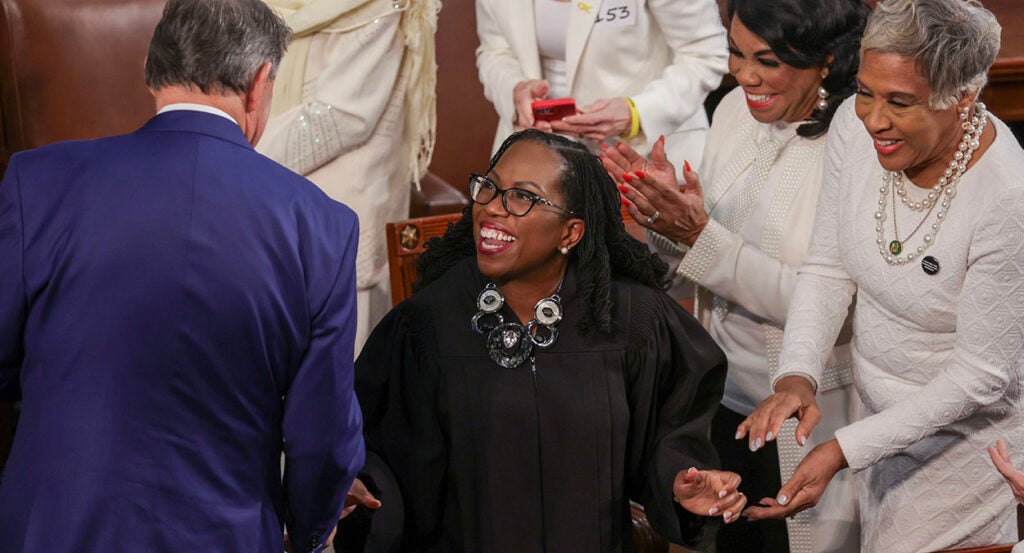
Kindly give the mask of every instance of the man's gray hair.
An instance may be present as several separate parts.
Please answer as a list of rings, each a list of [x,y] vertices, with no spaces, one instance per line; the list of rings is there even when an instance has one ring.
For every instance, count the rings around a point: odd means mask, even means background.
[[[948,109],[966,94],[977,94],[987,82],[987,74],[999,51],[1001,28],[993,14],[982,6],[977,0],[886,0],[879,3],[869,16],[860,51],[861,57],[869,50],[900,55],[915,60],[919,71],[926,79],[932,89],[928,105],[933,109]]]
[[[195,87],[205,93],[245,92],[252,83],[259,69],[268,62],[272,63],[271,78],[286,50],[291,33],[285,22],[260,0],[169,0],[154,32],[147,58],[145,72],[147,87],[156,90],[169,86]]]

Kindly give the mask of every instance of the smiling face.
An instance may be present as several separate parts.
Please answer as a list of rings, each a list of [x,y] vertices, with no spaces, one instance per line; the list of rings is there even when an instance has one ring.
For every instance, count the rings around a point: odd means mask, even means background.
[[[554,207],[538,202],[524,217],[511,216],[503,206],[501,196],[497,195],[488,204],[473,204],[474,235],[477,246],[477,260],[480,271],[499,286],[515,281],[545,287],[550,282],[552,287],[556,285],[565,269],[568,257],[560,253],[561,247],[573,247],[582,235],[582,221]],[[518,188],[530,191],[560,206],[565,206],[565,198],[559,184],[562,172],[562,159],[545,145],[524,140],[511,145],[487,176],[501,189]]]
[[[958,111],[970,103],[968,96],[946,110],[932,110],[928,103],[932,89],[911,58],[900,55],[869,50],[863,55],[857,79],[856,113],[874,140],[874,145],[881,165],[888,171],[905,171],[910,179],[922,174],[923,186],[931,186],[933,175],[936,180],[952,158],[962,136],[962,131]]]
[[[818,99],[817,90],[821,83],[821,68],[816,67],[801,69],[783,63],[763,40],[753,33],[734,14],[729,33],[729,70],[745,92],[748,107],[755,120],[764,123],[805,121],[810,117]]]

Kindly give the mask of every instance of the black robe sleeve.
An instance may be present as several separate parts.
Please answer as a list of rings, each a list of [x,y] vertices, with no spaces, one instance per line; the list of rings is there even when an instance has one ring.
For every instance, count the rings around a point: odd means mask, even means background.
[[[355,365],[355,389],[363,411],[367,462],[362,474],[376,490],[383,505],[373,516],[372,540],[400,539],[406,545],[435,543],[441,534],[448,454],[437,407],[439,376],[436,360],[434,329],[429,316],[407,301],[392,310],[372,332]]]
[[[630,348],[626,355],[633,381],[631,389],[633,443],[631,447],[640,460],[640,473],[630,496],[644,506],[651,526],[668,540],[691,548],[702,549],[710,544],[717,530],[718,519],[695,515],[684,510],[673,499],[673,484],[677,473],[691,468],[714,469],[719,467],[719,460],[710,440],[710,423],[722,397],[726,373],[726,356],[694,318],[665,294],[642,295],[631,300]]]

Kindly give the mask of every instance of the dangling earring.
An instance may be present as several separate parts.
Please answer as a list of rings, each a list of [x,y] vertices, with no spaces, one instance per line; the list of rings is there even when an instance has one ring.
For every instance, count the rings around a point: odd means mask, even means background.
[[[823,111],[827,109],[829,105],[828,96],[829,98],[830,94],[827,89],[824,88],[824,86],[820,86],[817,92],[819,99],[816,105],[818,110]]]
[[[961,111],[959,115],[959,117],[962,121],[966,121],[968,119],[970,111],[970,106],[965,106]]]
[[[829,104],[828,98],[830,95],[829,91],[826,89],[822,83],[817,92],[819,99],[816,106],[819,111],[823,111],[827,109]],[[821,69],[820,74],[822,81],[829,75],[829,68],[826,66]]]
[[[564,246],[560,248],[560,253],[564,255],[568,255],[569,251],[569,248],[565,246]]]

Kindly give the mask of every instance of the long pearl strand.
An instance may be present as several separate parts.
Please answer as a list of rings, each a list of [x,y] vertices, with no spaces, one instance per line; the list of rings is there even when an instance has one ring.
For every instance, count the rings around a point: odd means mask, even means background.
[[[874,214],[877,246],[882,257],[889,265],[903,265],[922,255],[934,242],[937,234],[947,216],[949,207],[957,192],[958,185],[975,151],[980,148],[980,140],[988,120],[985,105],[981,102],[976,102],[976,112],[967,122],[968,111],[961,113],[963,133],[959,146],[943,175],[928,193],[927,197],[918,203],[908,199],[902,171],[883,171],[878,208]],[[903,204],[915,211],[927,211],[923,218],[927,219],[937,202],[936,218],[923,238],[922,244],[901,256],[904,244],[895,235],[895,202],[893,207],[894,227],[894,239],[887,243],[884,236],[884,223],[887,217],[886,211],[887,197],[891,187],[894,198],[898,196]]]

